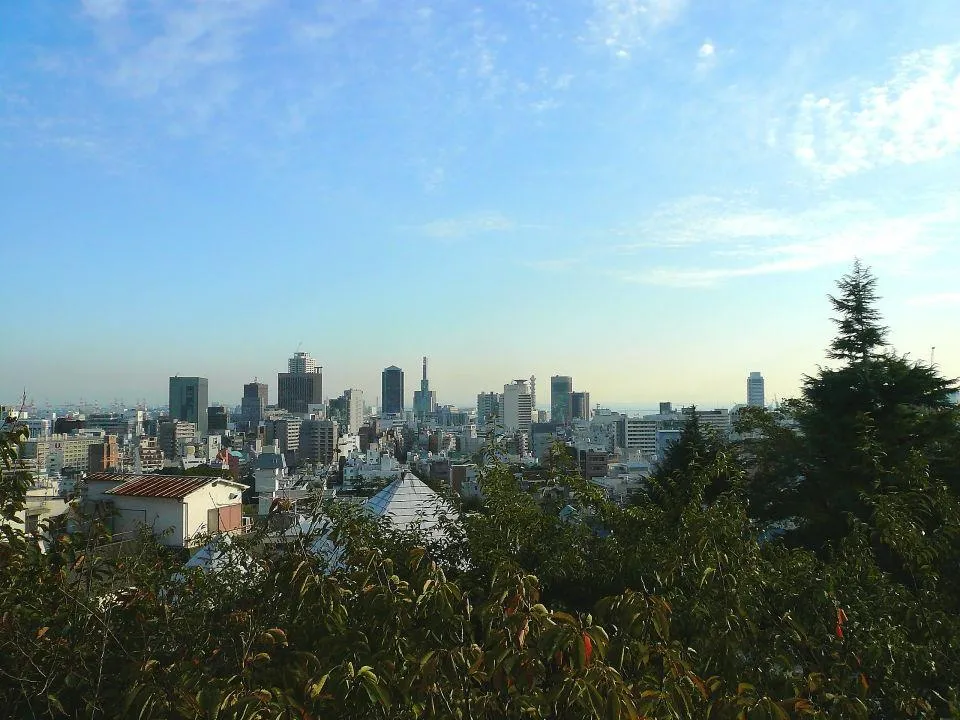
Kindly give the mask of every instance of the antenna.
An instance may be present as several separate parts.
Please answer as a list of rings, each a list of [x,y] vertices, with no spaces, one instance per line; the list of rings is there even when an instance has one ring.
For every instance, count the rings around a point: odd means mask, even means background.
[[[935,346],[931,346],[930,353],[930,366],[933,367],[934,365],[935,350]]]

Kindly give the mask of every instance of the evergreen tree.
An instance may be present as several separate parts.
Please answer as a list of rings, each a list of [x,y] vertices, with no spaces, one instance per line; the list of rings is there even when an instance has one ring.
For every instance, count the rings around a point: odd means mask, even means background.
[[[876,292],[876,279],[866,267],[857,259],[854,263],[852,270],[838,282],[839,296],[828,295],[829,299],[839,317],[833,319],[838,327],[838,334],[831,343],[828,355],[833,359],[847,360],[851,362],[864,361],[875,351],[884,346],[887,328],[880,325],[881,316],[875,306],[878,299]]]

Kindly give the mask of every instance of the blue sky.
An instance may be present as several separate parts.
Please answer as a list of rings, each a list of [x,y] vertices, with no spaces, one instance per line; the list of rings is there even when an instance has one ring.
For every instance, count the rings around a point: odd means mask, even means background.
[[[944,373],[960,376],[960,184],[960,17],[954,1],[581,0],[500,2],[243,0],[36,0],[0,5],[0,252],[6,287],[6,337],[0,357],[0,400],[13,401],[25,386],[36,403],[84,399],[163,402],[169,374],[207,375],[212,399],[238,403],[242,383],[257,376],[271,381],[300,343],[323,364],[328,395],[351,385],[379,395],[379,371],[392,363],[406,368],[410,393],[424,353],[441,402],[471,404],[477,393],[534,373],[541,379],[540,406],[546,407],[549,375],[568,374],[598,402],[649,405],[661,399],[706,404],[742,402],[748,371],[763,370],[770,397],[795,395],[801,374],[815,371],[833,331],[825,296],[856,254],[875,270],[896,349],[927,359],[932,345]]]

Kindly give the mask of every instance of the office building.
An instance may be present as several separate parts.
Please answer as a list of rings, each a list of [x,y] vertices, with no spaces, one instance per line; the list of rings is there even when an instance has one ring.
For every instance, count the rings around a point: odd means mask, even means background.
[[[527,380],[520,379],[504,386],[502,410],[502,418],[505,431],[509,433],[521,432],[529,436],[532,422],[532,396],[529,384]]]
[[[480,428],[485,428],[489,425],[495,425],[497,419],[500,419],[502,415],[502,395],[494,392],[478,393],[477,400],[477,423]]]
[[[658,420],[624,417],[618,421],[617,436],[617,446],[626,449],[637,449],[641,453],[650,457],[656,456],[657,450],[657,432],[659,425]]]
[[[415,417],[422,420],[436,411],[436,394],[429,389],[429,383],[427,375],[427,357],[423,356],[423,360],[421,385],[420,390],[414,392],[414,409]]]
[[[116,435],[108,435],[103,438],[103,443],[96,443],[88,445],[88,471],[92,473],[114,471],[120,469],[120,456]]]
[[[681,413],[685,418],[695,411],[700,423],[717,431],[721,436],[726,437],[732,430],[732,418],[728,409],[698,410],[691,406],[682,408]]]
[[[382,414],[402,414],[404,407],[404,373],[399,367],[391,366],[383,370],[382,375],[381,410]]]
[[[572,380],[571,376],[551,376],[551,412],[550,421],[558,423],[568,423],[572,420],[571,403],[571,396],[573,391]]]
[[[754,407],[765,407],[765,398],[764,379],[760,372],[755,371],[751,372],[747,380],[747,405]]]
[[[589,421],[591,418],[590,396],[589,392],[571,392],[571,419],[577,419]]]
[[[303,463],[317,463],[326,465],[334,461],[338,443],[338,423],[333,420],[310,419],[302,422],[300,426],[299,449],[298,460]]]
[[[176,376],[169,379],[169,416],[171,420],[179,420],[195,424],[199,437],[207,436],[208,431],[208,379],[201,377],[182,377]]]
[[[230,418],[229,412],[225,406],[221,405],[208,406],[208,431],[212,434],[222,434],[226,432]]]
[[[322,404],[322,369],[310,355],[304,352],[298,352],[288,360],[288,373],[278,373],[278,404],[281,409],[289,413],[306,416],[309,412],[309,406],[315,404]]]
[[[195,442],[198,438],[198,432],[196,424],[180,420],[172,420],[159,423],[158,436],[158,444],[167,460],[173,460],[184,455],[184,445]]]
[[[343,395],[347,434],[357,434],[363,423],[364,415],[364,403],[362,390],[358,389],[349,389],[344,391]]]
[[[268,404],[268,386],[264,383],[255,382],[244,384],[241,405],[241,420],[245,423],[255,424],[263,420],[265,410]]]
[[[94,445],[103,444],[105,440],[104,431],[82,431],[77,435],[66,435],[54,434],[46,438],[28,438],[23,447],[23,459],[36,462],[36,468],[45,468],[51,475],[66,470],[87,470],[89,463],[89,448]]]
[[[283,453],[294,452],[299,450],[302,421],[300,417],[289,415],[281,418],[265,421],[265,442],[278,446]]]

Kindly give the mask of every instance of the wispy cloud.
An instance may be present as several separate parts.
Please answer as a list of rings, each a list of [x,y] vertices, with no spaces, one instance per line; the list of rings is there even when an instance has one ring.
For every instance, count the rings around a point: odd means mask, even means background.
[[[794,155],[799,162],[829,181],[884,165],[920,163],[953,154],[960,150],[960,42],[910,53],[899,58],[893,76],[883,83],[867,87],[857,94],[837,93],[826,95],[807,94],[801,101],[793,141]]]
[[[657,30],[674,22],[680,17],[687,4],[687,0],[594,0],[594,9],[589,25],[591,35],[614,53],[617,57],[625,59],[630,57],[631,51],[647,42],[648,38]]]
[[[935,293],[918,296],[908,299],[907,303],[912,306],[919,307],[958,306],[960,306],[960,292],[943,292],[939,293]]]
[[[640,271],[621,266],[609,274],[624,281],[657,285],[701,287],[715,285],[731,279],[763,275],[801,272],[848,262],[855,257],[872,259],[897,257],[901,263],[934,251],[938,245],[949,241],[960,218],[960,198],[952,197],[936,208],[892,214],[870,202],[828,202],[803,211],[790,212],[754,207],[740,201],[725,203],[717,198],[695,198],[661,210],[632,230],[619,229],[620,234],[636,233],[637,242],[611,246],[614,253],[643,255],[648,264]],[[678,251],[691,250],[698,260],[681,266],[663,263],[662,255],[670,249]],[[649,265],[649,252],[658,249],[657,264]]]
[[[94,18],[101,21],[108,20],[118,16],[124,12],[126,5],[126,0],[81,0],[81,4],[85,13]]]
[[[487,212],[456,218],[439,219],[425,223],[417,228],[422,235],[437,239],[454,239],[479,235],[486,233],[502,232],[514,229],[517,225],[514,221],[498,212]]]

